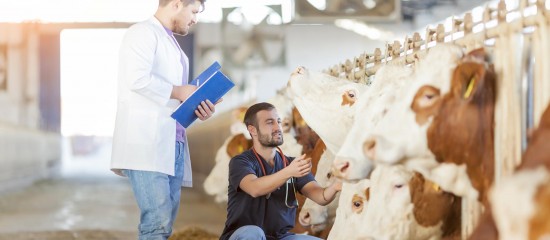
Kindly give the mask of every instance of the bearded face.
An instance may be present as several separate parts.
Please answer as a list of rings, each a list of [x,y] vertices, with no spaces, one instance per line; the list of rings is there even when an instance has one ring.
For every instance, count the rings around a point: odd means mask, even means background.
[[[257,132],[257,137],[260,144],[265,147],[276,147],[282,145],[283,141],[282,122],[275,108],[270,110],[264,110],[260,111],[256,114],[257,120],[256,118],[257,123],[253,125]]]
[[[258,131],[259,141],[262,146],[269,147],[277,147],[283,144],[283,137],[281,129],[270,131],[271,132],[263,133],[258,127]]]
[[[195,16],[199,13],[201,6],[201,1],[196,1],[192,4],[186,5],[186,6],[182,3],[178,9],[176,14],[172,20],[173,25],[172,30],[175,34],[182,35],[184,36],[188,34],[192,25],[196,24],[197,20],[197,16]]]

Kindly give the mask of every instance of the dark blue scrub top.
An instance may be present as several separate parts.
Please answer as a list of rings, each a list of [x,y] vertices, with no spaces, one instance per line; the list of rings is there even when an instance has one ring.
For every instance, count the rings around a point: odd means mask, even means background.
[[[231,159],[229,166],[229,178],[228,195],[227,218],[221,240],[229,239],[232,233],[240,227],[247,225],[255,225],[261,227],[265,232],[267,239],[279,239],[292,234],[287,232],[294,227],[296,212],[296,208],[288,208],[285,204],[285,198],[286,184],[281,185],[278,189],[271,193],[270,199],[266,199],[266,195],[254,198],[239,188],[239,184],[244,177],[250,174],[253,174],[259,177],[263,176],[262,169],[253,151],[250,149]],[[268,175],[272,174],[284,168],[283,158],[277,152],[275,159],[273,168],[260,156],[262,162]],[[295,179],[295,185],[296,191],[300,191],[308,183],[315,180],[312,174],[310,173],[305,176]],[[289,185],[288,192],[289,196],[287,202],[290,207],[295,197],[291,185]],[[289,162],[292,162],[295,158],[286,156]]]

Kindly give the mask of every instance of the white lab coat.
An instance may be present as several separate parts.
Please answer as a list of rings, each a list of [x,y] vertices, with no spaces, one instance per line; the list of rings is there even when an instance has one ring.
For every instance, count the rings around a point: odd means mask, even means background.
[[[173,85],[182,85],[183,67],[189,68],[187,57],[157,19],[154,17],[146,21],[135,24],[129,28],[122,41],[119,58],[118,95],[118,102],[113,141],[111,168],[115,173],[119,173],[118,169],[125,169],[153,171],[174,176],[175,155],[176,121],[169,116],[180,102],[170,98]],[[182,186],[192,187],[192,172],[187,139],[185,139],[186,154],[184,165],[184,180]],[[185,67],[180,64],[180,57],[184,57]]]

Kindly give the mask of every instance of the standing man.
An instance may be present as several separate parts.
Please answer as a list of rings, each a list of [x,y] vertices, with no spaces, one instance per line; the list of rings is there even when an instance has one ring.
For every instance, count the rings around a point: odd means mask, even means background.
[[[320,187],[311,173],[311,164],[310,159],[304,159],[305,155],[295,158],[285,156],[279,148],[283,143],[281,120],[274,106],[266,102],[256,104],[250,107],[245,114],[244,122],[253,140],[253,147],[232,159],[229,164],[229,181],[227,218],[221,240],[255,239],[282,239],[286,240],[301,239],[319,239],[312,236],[295,234],[287,232],[294,227],[297,203],[295,195],[297,190],[320,205],[326,205],[334,200],[336,193],[341,190],[341,182],[337,182],[326,188]]]
[[[192,187],[192,171],[185,129],[170,117],[173,110],[195,90],[196,86],[188,85],[189,61],[172,34],[187,35],[191,26],[197,22],[196,15],[203,10],[205,0],[159,0],[158,8],[154,16],[148,20],[131,26],[125,35],[120,50],[118,85],[118,104],[113,143],[111,169],[117,174],[128,177],[140,210],[139,240],[147,240],[168,239],[172,231],[172,227],[178,211],[182,186]],[[215,110],[214,104],[206,100],[196,107],[195,113],[202,122],[211,117]]]

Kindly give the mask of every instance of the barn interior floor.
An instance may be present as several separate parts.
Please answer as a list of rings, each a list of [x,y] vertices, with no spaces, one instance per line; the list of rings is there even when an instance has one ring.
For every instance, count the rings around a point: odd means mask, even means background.
[[[115,175],[108,171],[111,145],[107,144],[92,156],[76,158],[64,162],[62,173],[58,177],[42,181],[24,189],[1,193],[0,198],[0,240],[29,240],[101,239],[137,239],[137,225],[139,221],[139,210],[133,196],[132,191],[127,179]],[[194,182],[194,188],[183,188],[179,213],[174,224],[174,233],[191,228],[204,230],[208,233],[218,236],[222,231],[226,216],[225,207],[215,203],[212,198],[203,194],[202,189],[202,183]]]

